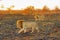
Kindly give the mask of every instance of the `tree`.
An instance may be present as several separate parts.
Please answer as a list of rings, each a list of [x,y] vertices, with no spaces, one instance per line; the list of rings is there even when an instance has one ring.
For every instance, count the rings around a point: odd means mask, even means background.
[[[32,15],[34,11],[34,6],[29,6],[24,10],[28,12],[28,15]]]
[[[4,8],[4,5],[1,5],[1,8]]]
[[[56,5],[55,10],[56,11],[60,10],[59,9]]]
[[[42,10],[44,11],[48,11],[50,9],[45,5]]]
[[[8,8],[6,9],[10,10],[15,7],[14,6],[13,4],[12,6],[11,6]]]
[[[7,9],[9,12],[9,14],[12,14],[11,11],[12,8],[14,8],[14,5],[13,5],[8,8]]]

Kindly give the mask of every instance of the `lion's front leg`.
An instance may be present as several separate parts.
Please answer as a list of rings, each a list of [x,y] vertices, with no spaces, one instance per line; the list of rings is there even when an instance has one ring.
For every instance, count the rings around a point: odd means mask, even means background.
[[[26,33],[26,31],[28,30],[24,29],[24,33]]]
[[[36,27],[37,32],[41,31],[39,29],[39,27]]]
[[[25,30],[23,29],[23,27],[22,29],[17,32],[20,33]]]
[[[20,29],[18,33],[20,33],[24,31],[25,34],[26,32],[26,30],[27,29],[23,28],[21,30]]]
[[[32,29],[31,33],[33,33],[35,29],[33,26]]]

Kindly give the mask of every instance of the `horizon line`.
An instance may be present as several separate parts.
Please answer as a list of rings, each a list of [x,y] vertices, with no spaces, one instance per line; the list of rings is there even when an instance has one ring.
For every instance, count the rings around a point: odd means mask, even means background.
[[[10,5],[12,6],[6,8],[3,6],[0,7],[0,10],[4,10],[8,10],[8,8],[12,10],[23,10],[31,7],[35,9],[42,9],[40,10],[44,9],[44,7],[47,9],[51,10],[55,10],[56,8],[60,10],[60,8],[57,6],[56,6],[52,9],[50,8],[46,5],[41,8],[38,8],[34,6],[29,6],[22,8],[16,9],[14,5]],[[5,8],[6,9],[4,9],[4,8]]]

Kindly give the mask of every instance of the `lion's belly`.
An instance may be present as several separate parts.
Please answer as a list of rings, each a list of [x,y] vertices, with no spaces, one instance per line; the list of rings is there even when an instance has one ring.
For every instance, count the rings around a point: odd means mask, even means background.
[[[27,28],[28,29],[34,27],[38,26],[37,25],[37,23],[35,22],[23,22],[23,28]]]

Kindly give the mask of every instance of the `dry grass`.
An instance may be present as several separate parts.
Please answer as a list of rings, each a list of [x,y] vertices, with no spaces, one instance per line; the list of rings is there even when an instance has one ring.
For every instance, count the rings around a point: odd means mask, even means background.
[[[60,16],[56,16],[56,19],[55,16],[50,16],[46,17],[44,21],[40,21],[39,24],[40,22],[39,28],[40,26],[40,32],[39,33],[33,32],[35,33],[26,32],[28,33],[17,34],[17,33],[19,29],[16,28],[16,21],[21,19],[25,20],[30,21],[29,19],[34,19],[33,16],[32,16],[28,18],[27,16],[21,15],[2,15],[2,17],[0,17],[0,40],[54,40],[52,39],[56,40],[60,40],[59,36],[60,38],[60,21],[58,17],[60,17]],[[44,27],[43,24],[50,22],[56,24],[54,25],[53,26],[53,27],[46,24]],[[33,21],[35,20],[30,20]],[[48,19],[48,20],[47,21],[47,19]],[[54,19],[56,20],[53,20]]]

